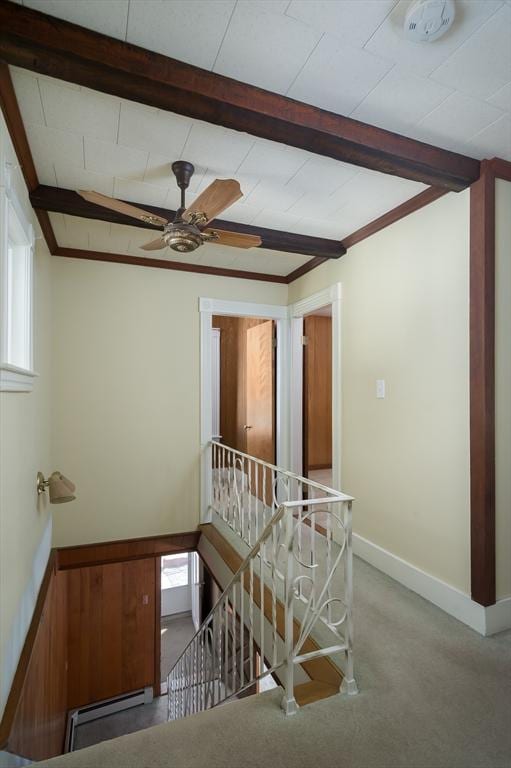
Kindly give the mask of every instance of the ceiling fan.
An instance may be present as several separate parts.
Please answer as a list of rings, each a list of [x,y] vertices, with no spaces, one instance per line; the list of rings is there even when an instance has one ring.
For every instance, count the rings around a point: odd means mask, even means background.
[[[164,218],[114,198],[92,191],[78,190],[78,194],[88,201],[153,225],[162,227],[163,232],[160,237],[140,247],[145,250],[158,250],[167,247],[179,252],[191,252],[205,243],[213,243],[242,248],[260,247],[262,241],[259,236],[207,228],[207,224],[227,208],[243,196],[238,181],[232,179],[224,180],[215,179],[187,208],[185,204],[185,193],[195,169],[191,163],[179,160],[173,163],[171,167],[181,192],[181,203],[172,222]]]

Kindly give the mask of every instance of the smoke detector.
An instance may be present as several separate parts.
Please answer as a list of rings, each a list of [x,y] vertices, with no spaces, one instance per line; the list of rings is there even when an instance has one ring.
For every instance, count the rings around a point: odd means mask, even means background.
[[[436,40],[446,33],[452,24],[455,16],[455,11],[454,0],[418,0],[411,5],[406,15],[404,25],[404,32],[406,37],[410,40],[416,42],[431,42]]]

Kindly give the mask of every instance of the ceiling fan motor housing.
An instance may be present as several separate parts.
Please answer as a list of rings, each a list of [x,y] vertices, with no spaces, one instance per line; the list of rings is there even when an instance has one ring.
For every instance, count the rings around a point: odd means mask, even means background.
[[[195,226],[182,221],[173,223],[164,234],[163,239],[168,246],[175,251],[182,252],[190,252],[202,245],[203,239],[200,230]]]

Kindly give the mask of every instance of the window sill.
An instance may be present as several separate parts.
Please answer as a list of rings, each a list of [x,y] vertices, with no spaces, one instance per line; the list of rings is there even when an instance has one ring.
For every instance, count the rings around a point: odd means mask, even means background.
[[[34,380],[39,374],[29,370],[5,363],[0,363],[0,391],[13,392],[29,392],[33,390]]]

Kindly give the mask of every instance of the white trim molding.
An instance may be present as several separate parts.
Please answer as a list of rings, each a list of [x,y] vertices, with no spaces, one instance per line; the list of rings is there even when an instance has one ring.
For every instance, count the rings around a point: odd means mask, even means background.
[[[29,392],[33,390],[34,380],[39,375],[35,372],[27,370],[5,363],[0,363],[0,391],[13,392]]]
[[[433,576],[359,535],[353,533],[353,550],[354,554],[389,576],[484,636],[490,635],[511,628],[511,598],[500,600],[494,605],[485,607],[473,601],[469,595]]]

